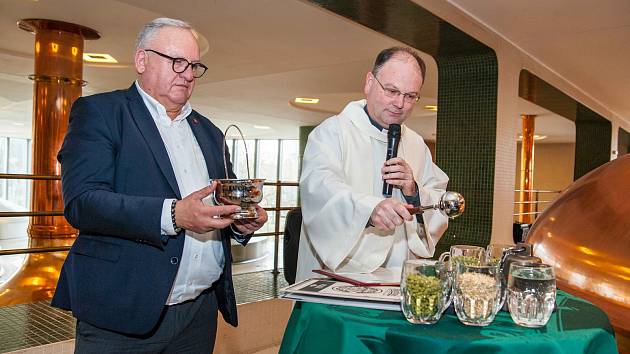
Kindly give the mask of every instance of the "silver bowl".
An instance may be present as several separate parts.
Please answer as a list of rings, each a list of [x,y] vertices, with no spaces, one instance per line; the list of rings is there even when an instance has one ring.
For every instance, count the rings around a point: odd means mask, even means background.
[[[217,179],[218,184],[214,192],[214,200],[217,205],[237,205],[241,207],[241,211],[230,215],[233,220],[249,219],[256,219],[258,216],[255,206],[262,200],[263,194],[263,186],[265,179],[257,179]]]

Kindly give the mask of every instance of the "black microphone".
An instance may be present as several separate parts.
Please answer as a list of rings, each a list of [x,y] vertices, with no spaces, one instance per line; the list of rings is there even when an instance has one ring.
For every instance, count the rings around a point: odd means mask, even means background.
[[[397,156],[401,135],[401,126],[398,124],[390,124],[388,131],[388,139],[387,148],[386,161]],[[382,192],[383,196],[387,198],[391,197],[393,189],[393,186],[384,181],[383,186]]]

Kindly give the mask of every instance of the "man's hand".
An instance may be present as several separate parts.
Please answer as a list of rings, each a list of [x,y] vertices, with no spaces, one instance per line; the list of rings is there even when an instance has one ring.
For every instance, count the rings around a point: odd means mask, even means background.
[[[376,205],[370,217],[370,224],[382,231],[394,231],[397,226],[402,225],[404,221],[412,221],[413,219],[407,209],[409,206],[391,198],[387,198]]]
[[[178,227],[198,233],[205,233],[217,229],[225,228],[234,221],[230,218],[222,218],[222,216],[231,214],[239,211],[241,207],[232,205],[220,206],[213,206],[205,205],[202,200],[213,192],[217,186],[217,182],[213,181],[211,185],[194,192],[176,203],[175,214],[176,223]]]
[[[381,170],[382,177],[384,181],[401,189],[402,193],[406,196],[410,197],[415,195],[417,192],[417,187],[412,170],[406,161],[398,157],[394,157],[394,158],[387,160]]]
[[[256,211],[259,217],[254,220],[247,220],[247,219],[235,221],[234,226],[239,232],[245,235],[251,234],[260,229],[268,220],[268,216],[266,212],[263,208],[256,204]]]

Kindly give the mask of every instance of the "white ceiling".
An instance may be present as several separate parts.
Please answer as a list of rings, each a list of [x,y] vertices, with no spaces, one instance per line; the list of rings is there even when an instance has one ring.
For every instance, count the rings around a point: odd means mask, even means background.
[[[630,0],[519,0],[513,1],[491,0],[447,0],[492,30],[498,33],[554,71],[620,117],[630,118],[630,101],[628,97],[630,90],[630,70],[628,63],[630,52]]]
[[[192,99],[193,106],[223,128],[235,121],[249,138],[296,138],[300,125],[314,125],[343,108],[347,101],[361,98],[364,77],[378,51],[398,42],[304,2],[296,0],[183,0],[175,1],[159,0],[151,2],[136,0],[107,1],[101,0],[2,0],[0,6],[0,135],[27,136],[31,135],[32,83],[26,77],[33,72],[33,36],[17,28],[16,21],[25,18],[47,18],[76,23],[93,28],[101,34],[102,39],[86,42],[85,52],[107,52],[117,58],[121,64],[114,66],[89,65],[84,68],[84,79],[89,82],[83,93],[88,94],[128,87],[136,76],[131,65],[135,37],[142,24],[154,18],[166,16],[184,19],[192,24],[203,37],[202,60],[210,69],[198,83]],[[630,100],[623,99],[630,90],[630,69],[621,62],[630,55],[630,3],[622,0],[603,0],[594,5],[590,1],[558,0],[553,1],[453,0],[452,3],[511,40],[620,116],[630,117]],[[425,104],[435,104],[437,94],[437,68],[432,58],[424,56],[428,63],[428,78],[422,91],[423,99],[408,124],[429,140],[435,139],[435,113],[423,109]],[[519,107],[522,113],[539,115],[537,133],[549,136],[548,142],[572,141],[574,137],[573,123],[522,100]],[[317,97],[322,99],[315,109],[300,109],[289,103],[294,97]],[[258,129],[253,126],[266,126],[270,129]]]

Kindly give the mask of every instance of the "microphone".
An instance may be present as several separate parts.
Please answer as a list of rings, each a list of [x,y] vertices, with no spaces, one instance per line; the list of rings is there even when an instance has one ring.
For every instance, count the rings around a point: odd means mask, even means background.
[[[386,161],[397,156],[398,148],[400,142],[401,134],[401,126],[398,124],[390,124],[388,131],[388,139],[387,148]],[[383,186],[382,192],[383,196],[387,198],[391,197],[393,189],[393,186],[384,181]]]

